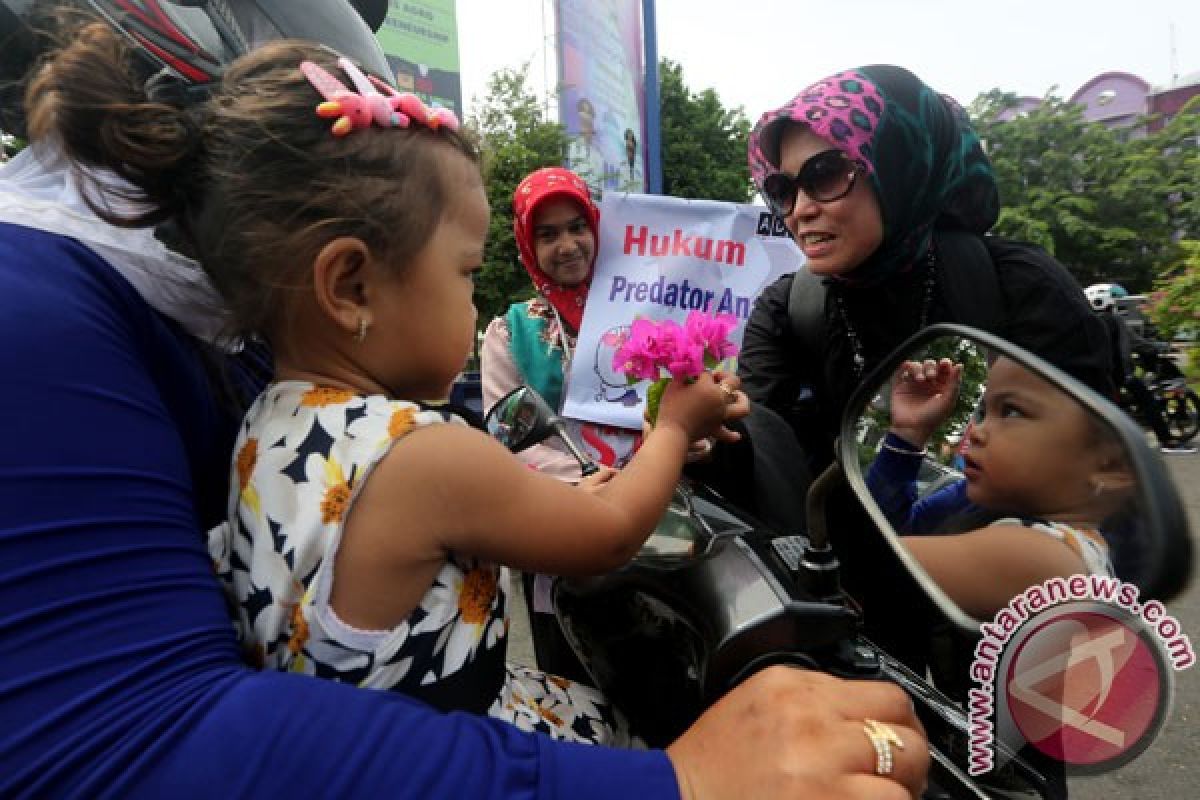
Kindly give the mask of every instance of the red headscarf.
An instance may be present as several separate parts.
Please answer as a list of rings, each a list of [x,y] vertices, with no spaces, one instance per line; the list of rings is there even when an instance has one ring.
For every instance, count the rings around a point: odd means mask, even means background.
[[[578,333],[594,265],[594,257],[585,280],[576,286],[566,287],[555,283],[538,265],[534,241],[534,217],[537,209],[548,199],[563,197],[574,199],[598,243],[599,211],[592,200],[586,183],[574,173],[561,167],[546,167],[532,172],[519,184],[513,195],[514,233],[521,260],[536,289],[554,307],[573,333]]]

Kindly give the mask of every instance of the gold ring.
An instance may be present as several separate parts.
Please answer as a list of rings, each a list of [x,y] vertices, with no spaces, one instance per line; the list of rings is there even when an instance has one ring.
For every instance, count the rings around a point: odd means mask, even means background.
[[[894,768],[894,760],[891,748],[893,744],[899,749],[904,749],[903,741],[891,726],[873,719],[864,719],[863,729],[870,741],[876,753],[875,775],[890,777]]]
[[[718,385],[725,394],[727,402],[731,404],[737,402],[737,391],[726,383],[722,382],[718,384]]]

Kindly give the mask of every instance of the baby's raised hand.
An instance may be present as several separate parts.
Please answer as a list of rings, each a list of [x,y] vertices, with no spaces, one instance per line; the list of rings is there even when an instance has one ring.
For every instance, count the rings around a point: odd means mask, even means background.
[[[899,366],[893,378],[891,399],[892,431],[915,446],[923,446],[936,429],[947,417],[955,407],[963,367],[947,358],[938,360],[906,361]]]

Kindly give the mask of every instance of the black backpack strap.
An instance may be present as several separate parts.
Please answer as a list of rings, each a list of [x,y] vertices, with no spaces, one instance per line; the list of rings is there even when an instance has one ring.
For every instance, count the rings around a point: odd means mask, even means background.
[[[961,231],[944,231],[938,233],[936,240],[939,269],[938,281],[943,299],[955,322],[999,334],[1006,318],[1003,307],[1003,299],[992,256],[987,246],[985,237]]]
[[[794,272],[788,299],[788,318],[791,331],[808,356],[822,352],[825,313],[825,302],[827,290],[822,280],[803,267]]]

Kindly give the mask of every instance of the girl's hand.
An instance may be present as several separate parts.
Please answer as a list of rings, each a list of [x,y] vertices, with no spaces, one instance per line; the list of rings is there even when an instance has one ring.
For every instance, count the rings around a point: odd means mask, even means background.
[[[618,474],[618,470],[602,465],[598,465],[598,471],[590,475],[582,477],[577,486],[582,489],[592,493],[599,493],[603,488],[614,476]]]
[[[893,377],[891,399],[891,431],[916,447],[923,447],[936,429],[950,414],[956,404],[963,366],[944,358],[939,361],[928,359],[921,361],[906,361],[901,364]]]
[[[667,386],[660,404],[656,427],[676,427],[684,432],[689,443],[715,435],[722,428],[728,409],[737,399],[737,392],[727,384],[721,384],[713,373],[705,372],[689,384],[679,380],[672,380]]]

